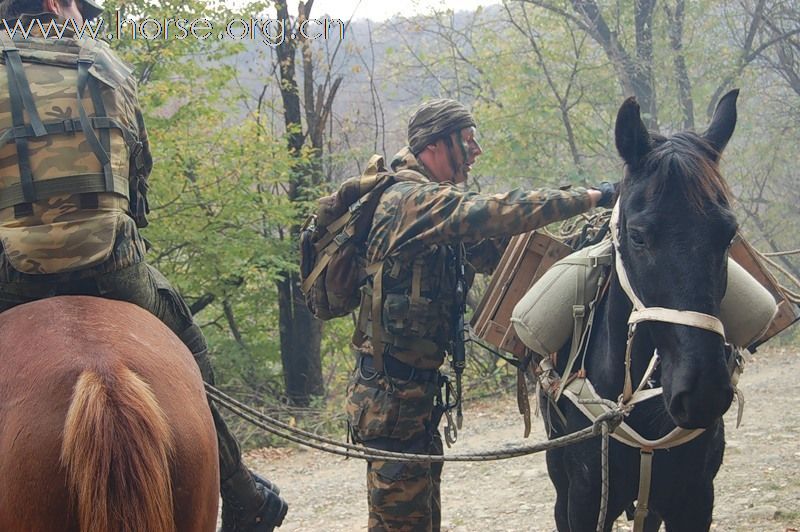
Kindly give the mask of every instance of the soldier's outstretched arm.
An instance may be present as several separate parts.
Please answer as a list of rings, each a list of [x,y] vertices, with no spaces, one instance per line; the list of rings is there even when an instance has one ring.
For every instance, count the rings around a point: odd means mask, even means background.
[[[455,241],[476,242],[482,239],[513,235],[533,230],[554,222],[566,219],[593,208],[599,199],[600,192],[579,187],[570,190],[546,189],[527,191],[516,189],[503,194],[489,195],[462,191],[450,185],[399,183],[384,193],[379,209],[386,217],[376,212],[376,223],[381,219],[386,224],[385,231],[389,250],[398,251],[414,247]]]

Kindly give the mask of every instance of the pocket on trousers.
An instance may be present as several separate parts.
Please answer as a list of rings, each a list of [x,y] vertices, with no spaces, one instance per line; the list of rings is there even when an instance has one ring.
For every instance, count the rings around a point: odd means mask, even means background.
[[[349,394],[346,403],[346,410],[350,426],[354,437],[357,442],[363,442],[379,438],[390,437],[397,422],[400,406],[397,399],[385,389],[366,385],[361,383],[356,383]]]

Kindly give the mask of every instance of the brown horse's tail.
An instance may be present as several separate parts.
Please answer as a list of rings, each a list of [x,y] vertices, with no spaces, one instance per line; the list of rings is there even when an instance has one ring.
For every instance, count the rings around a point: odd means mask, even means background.
[[[169,461],[172,450],[171,434],[166,418],[149,386],[129,368],[119,366],[113,370],[86,370],[78,378],[65,422],[61,460],[67,471],[67,481],[76,507],[81,531],[103,532],[176,531]]]

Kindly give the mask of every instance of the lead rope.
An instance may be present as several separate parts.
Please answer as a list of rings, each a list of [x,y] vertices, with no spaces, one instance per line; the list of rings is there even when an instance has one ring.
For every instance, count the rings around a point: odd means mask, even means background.
[[[623,413],[619,411],[610,411],[597,418],[590,426],[575,432],[543,442],[495,451],[483,451],[445,456],[439,455],[404,453],[392,452],[346,443],[303,430],[266,415],[231,397],[210,384],[205,383],[205,389],[209,398],[253,425],[282,438],[304,446],[337,455],[368,460],[390,460],[396,462],[443,462],[447,461],[462,462],[491,461],[523,456],[575,444],[601,435],[604,424],[606,431],[612,432],[622,421]]]
[[[604,532],[605,528],[605,523],[607,512],[609,489],[609,464],[608,460],[609,446],[609,432],[607,424],[601,425],[601,469],[602,473],[601,484],[601,492],[600,507],[597,526],[597,532]]]

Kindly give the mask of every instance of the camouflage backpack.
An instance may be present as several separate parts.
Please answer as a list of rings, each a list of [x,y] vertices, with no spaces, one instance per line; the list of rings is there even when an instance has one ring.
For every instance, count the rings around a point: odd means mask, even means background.
[[[20,206],[60,194],[108,192],[129,198],[129,178],[140,168],[130,168],[130,161],[140,165],[141,144],[136,135],[136,122],[130,103],[135,100],[135,80],[130,67],[117,59],[105,43],[91,39],[72,39],[56,40],[33,37],[14,41],[0,31],[0,67],[6,71],[6,76],[0,75],[0,164],[0,209]]]
[[[374,213],[382,193],[395,182],[395,174],[388,172],[381,156],[373,154],[363,175],[347,179],[336,192],[319,200],[316,212],[307,219],[301,231],[301,288],[308,308],[318,319],[327,320],[346,315],[355,309],[360,304],[360,288],[371,274],[376,272],[380,263],[366,265],[366,239],[370,230]]]

